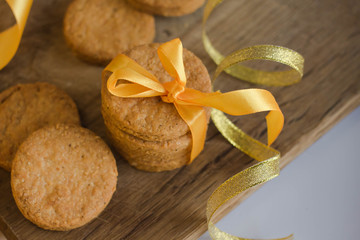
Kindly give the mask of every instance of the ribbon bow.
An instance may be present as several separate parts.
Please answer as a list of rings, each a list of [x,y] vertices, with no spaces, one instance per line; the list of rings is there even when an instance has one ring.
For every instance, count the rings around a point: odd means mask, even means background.
[[[266,117],[268,130],[268,144],[270,145],[277,137],[282,129],[284,120],[283,115],[271,93],[265,90],[259,89],[249,89],[233,91],[225,93],[218,92],[206,93],[186,87],[186,77],[182,58],[183,49],[181,41],[178,38],[161,45],[157,51],[159,57],[164,68],[174,80],[161,84],[157,78],[130,58],[125,55],[121,54],[114,58],[104,71],[108,71],[112,72],[107,82],[107,87],[110,93],[116,96],[128,98],[141,97],[153,97],[160,96],[164,102],[173,103],[182,119],[186,122],[190,129],[192,137],[192,147],[190,159],[188,164],[192,162],[199,154],[202,150],[205,142],[207,121],[204,107],[211,107],[232,115],[243,115],[266,111],[270,111]],[[129,82],[124,82],[118,83],[118,80],[126,80]]]

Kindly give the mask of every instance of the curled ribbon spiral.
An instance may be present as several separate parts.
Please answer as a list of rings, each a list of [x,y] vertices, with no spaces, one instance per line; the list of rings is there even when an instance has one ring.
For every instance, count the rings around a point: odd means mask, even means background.
[[[6,0],[12,11],[15,17],[17,23],[13,26],[0,33],[0,55],[1,53],[0,62],[0,70],[8,64],[15,54],[19,46],[22,34],[25,27],[26,21],[30,11],[31,6],[33,1],[31,0]]]
[[[278,46],[266,45],[253,46],[236,51],[226,57],[213,47],[206,33],[205,26],[206,22],[214,8],[224,0],[208,0],[204,10],[202,29],[202,38],[205,49],[209,55],[218,66],[216,70],[214,80],[223,71],[237,78],[253,83],[274,86],[286,86],[296,83],[302,79],[304,60],[300,54],[290,49]],[[217,188],[208,199],[206,213],[207,217],[209,234],[214,240],[250,240],[231,235],[218,229],[212,222],[212,218],[217,209],[218,209],[228,201],[247,189],[270,180],[279,175],[280,171],[279,165],[280,153],[245,134],[242,130],[238,128],[220,111],[213,109],[211,117],[215,125],[225,138],[234,146],[259,162],[259,163],[235,175],[226,181]],[[238,63],[249,60],[269,60],[281,63],[290,66],[292,70],[280,72],[269,72],[257,70],[240,65]],[[267,117],[267,121],[282,121],[276,117],[270,119],[271,111]],[[276,240],[288,240],[293,239],[293,235],[290,236]]]
[[[207,121],[204,106],[211,107],[232,115],[243,115],[266,111],[270,111],[266,118],[268,129],[268,143],[271,144],[279,134],[283,126],[283,115],[271,93],[265,90],[257,89],[252,89],[240,90],[224,93],[217,92],[209,93],[204,93],[190,88],[186,88],[186,79],[182,57],[183,49],[180,39],[175,39],[161,45],[158,49],[158,55],[164,68],[175,80],[161,84],[154,76],[131,59],[121,53],[103,70],[112,72],[107,82],[107,87],[110,93],[119,97],[151,97],[160,96],[164,102],[173,103],[182,119],[186,122],[190,129],[192,137],[192,148],[189,163],[202,151],[205,142]],[[119,84],[118,80],[128,80]]]
[[[220,4],[224,0],[208,0],[204,10],[202,25],[202,38],[205,49],[209,55],[214,61],[217,64],[226,65],[228,66],[224,67],[218,66],[227,73],[235,77],[252,83],[273,86],[285,86],[294,84],[300,81],[303,75],[304,58],[298,53],[290,49],[279,46],[267,45],[259,45],[241,49],[227,56],[224,62],[225,57],[213,46],[207,35],[205,26],[208,19],[214,8]],[[293,69],[287,71],[271,72],[257,70],[240,65],[235,65],[236,63],[249,60],[268,60],[278,62],[287,65]],[[234,65],[227,65],[230,61]]]

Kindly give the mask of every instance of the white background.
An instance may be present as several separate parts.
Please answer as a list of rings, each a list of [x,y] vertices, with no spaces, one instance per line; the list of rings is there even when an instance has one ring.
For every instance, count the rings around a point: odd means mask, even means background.
[[[240,237],[251,238],[281,238],[293,233],[296,240],[360,240],[360,107],[359,107],[339,123],[281,171],[280,176],[268,182],[220,221],[217,225],[220,229]],[[207,232],[198,240],[211,240]]]

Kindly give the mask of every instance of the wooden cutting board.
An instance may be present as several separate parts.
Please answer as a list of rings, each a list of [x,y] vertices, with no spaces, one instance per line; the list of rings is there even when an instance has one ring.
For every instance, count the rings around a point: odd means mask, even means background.
[[[284,154],[280,162],[283,167],[309,146],[360,103],[360,4],[355,0],[321,0],[317,1],[307,0],[250,0],[228,0],[218,7],[208,23],[208,32],[215,46],[221,51],[226,54],[243,47],[259,44],[272,44],[285,46],[300,52],[305,58],[305,75],[300,83],[287,87],[275,87],[257,86],[237,80],[225,74],[221,75],[215,86],[225,91],[256,87],[268,89],[274,94],[286,118],[285,126],[282,133],[273,146]],[[132,168],[115,152],[119,172],[118,187],[109,205],[101,215],[86,226],[67,232],[46,231],[37,227],[23,217],[17,208],[11,194],[9,173],[0,168],[0,228],[9,239],[194,239],[198,238],[206,229],[205,207],[207,199],[216,187],[231,176],[255,163],[254,161],[231,146],[217,131],[214,125],[210,122],[205,148],[202,154],[189,166],[169,172],[157,173],[146,173]],[[75,99],[80,111],[83,126],[92,130],[106,140],[105,130],[100,111],[100,87],[102,67],[91,65],[78,60],[65,44],[62,32],[62,20],[69,0],[35,0],[29,18],[19,50],[9,65],[0,71],[0,91],[18,83],[45,81],[53,83],[64,89]],[[156,41],[165,41],[177,37],[181,37],[183,44],[201,58],[211,74],[215,71],[215,65],[207,55],[201,43],[201,9],[193,14],[177,18],[156,18],[157,31]],[[231,118],[245,131],[262,141],[266,140],[266,128],[263,114],[253,116]],[[0,0],[0,23],[1,30],[11,25],[14,21],[4,0]],[[218,220],[251,192],[247,192],[225,207],[218,215]],[[254,64],[272,70],[280,68],[277,64]]]

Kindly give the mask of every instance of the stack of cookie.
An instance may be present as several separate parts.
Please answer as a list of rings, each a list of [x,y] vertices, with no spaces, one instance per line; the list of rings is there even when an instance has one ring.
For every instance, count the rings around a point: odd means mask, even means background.
[[[123,98],[112,95],[107,88],[107,82],[110,72],[104,74],[102,81],[102,113],[111,141],[116,148],[132,166],[142,170],[155,172],[175,169],[185,165],[189,162],[192,144],[192,140],[190,130],[188,126],[180,116],[173,104],[163,102],[160,97],[136,98]],[[162,83],[173,80],[171,76],[165,71],[156,52],[159,44],[150,44],[133,48],[124,54],[134,60],[157,78]],[[188,50],[184,48],[183,56],[185,71],[187,79],[187,87],[195,89],[204,92],[211,92],[211,81],[206,68],[203,64],[201,60]],[[209,120],[209,110],[207,116]]]
[[[107,64],[120,53],[124,53],[151,72],[162,82],[172,81],[171,77],[164,70],[156,53],[157,44],[151,44],[155,34],[155,26],[153,14],[164,16],[179,16],[191,13],[202,6],[206,0],[73,0],[66,12],[64,20],[64,34],[67,42],[74,52],[81,58],[92,63]],[[188,163],[192,144],[191,134],[188,126],[181,118],[172,104],[162,102],[160,98],[142,98],[124,99],[113,96],[107,91],[106,84],[108,75],[104,77],[102,87],[102,114],[111,140],[116,149],[120,152],[131,165],[139,169],[149,171],[163,171],[178,168]],[[204,92],[211,92],[211,84],[209,76],[205,67],[199,59],[185,48],[184,53],[185,67],[188,80],[187,86]]]
[[[117,55],[139,45],[151,43],[155,35],[155,22],[152,14],[164,16],[179,16],[191,13],[203,5],[205,0],[104,0],[74,0],[69,6],[65,15],[64,22],[64,35],[67,43],[79,58],[89,62],[104,65],[108,63]]]
[[[109,148],[101,139],[89,130],[81,127],[77,108],[72,99],[63,91],[48,83],[35,83],[33,84],[20,84],[12,87],[0,93],[0,166],[11,172],[11,183],[13,195],[18,208],[26,218],[42,228],[54,230],[67,230],[82,226],[100,214],[109,202],[116,188],[117,176],[116,162]]]

